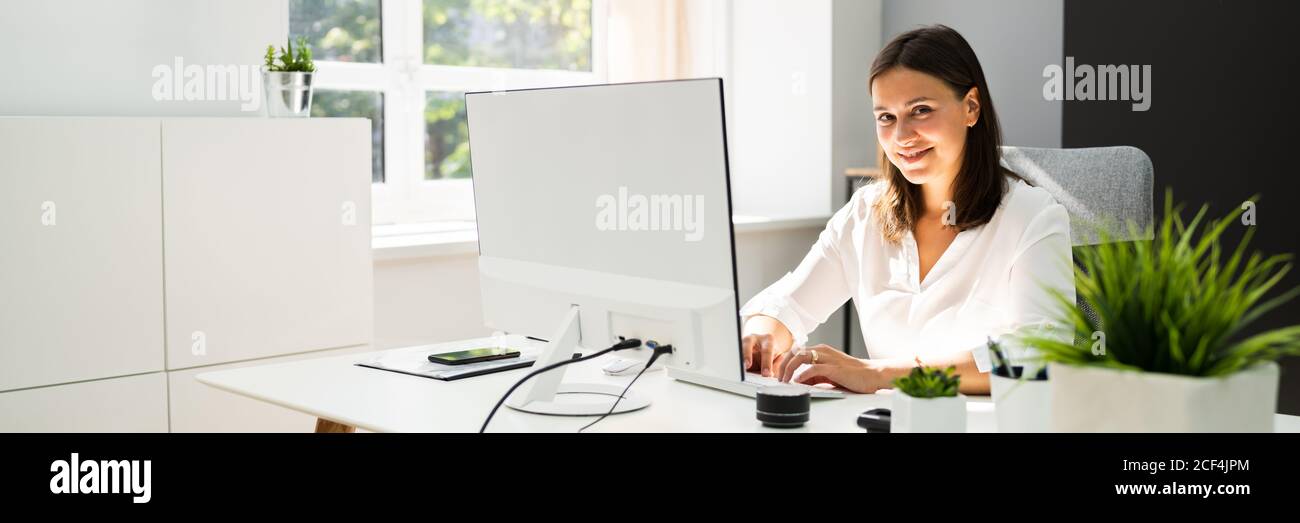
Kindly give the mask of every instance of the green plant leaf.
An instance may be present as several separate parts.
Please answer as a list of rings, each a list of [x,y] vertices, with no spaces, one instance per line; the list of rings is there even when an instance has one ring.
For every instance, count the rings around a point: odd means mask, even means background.
[[[1243,210],[1237,209],[1218,219],[1208,219],[1208,206],[1202,206],[1188,223],[1181,218],[1182,205],[1175,205],[1172,191],[1167,189],[1163,215],[1158,223],[1142,231],[1135,223],[1126,224],[1132,239],[1150,236],[1151,240],[1115,242],[1108,228],[1097,227],[1100,245],[1074,248],[1077,301],[1054,291],[1059,323],[1073,329],[1074,343],[1037,336],[1019,336],[1021,342],[1038,350],[1043,361],[1195,376],[1220,376],[1300,352],[1300,325],[1241,338],[1245,328],[1260,317],[1300,295],[1300,286],[1268,297],[1291,269],[1290,254],[1267,256],[1248,249],[1254,230],[1247,230],[1239,244],[1229,250],[1223,248],[1223,235],[1238,219]],[[1105,351],[1099,355],[1092,352],[1093,332],[1104,333]],[[1084,315],[1078,303],[1087,303],[1097,315],[1095,322]]]
[[[946,369],[941,369],[926,367],[914,367],[908,375],[894,380],[893,384],[899,391],[915,398],[925,398],[952,397],[958,395],[960,376],[955,374],[955,367],[950,366]]]

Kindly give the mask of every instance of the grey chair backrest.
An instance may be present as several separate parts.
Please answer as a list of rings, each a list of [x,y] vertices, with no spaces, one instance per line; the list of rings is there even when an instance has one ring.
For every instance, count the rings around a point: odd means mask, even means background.
[[[1099,244],[1097,226],[1105,229],[1115,241],[1151,240],[1148,229],[1153,219],[1153,168],[1150,158],[1140,149],[1128,146],[1066,149],[1003,146],[1002,151],[1002,164],[1034,185],[1046,189],[1070,214],[1072,242],[1074,246]],[[1129,222],[1136,223],[1141,233],[1137,238],[1129,230]]]
[[[1021,176],[1033,185],[1044,188],[1069,212],[1071,224],[1071,237],[1074,247],[1099,244],[1098,227],[1106,230],[1114,241],[1149,240],[1153,237],[1149,228],[1153,220],[1153,167],[1149,157],[1138,148],[1126,146],[1066,149],[1003,146],[1001,164]],[[1076,303],[1095,328],[1103,329],[1103,323],[1088,302],[1079,296]],[[1077,334],[1074,343],[1087,345],[1092,340]],[[1129,222],[1137,224],[1139,233],[1136,237],[1129,228]]]

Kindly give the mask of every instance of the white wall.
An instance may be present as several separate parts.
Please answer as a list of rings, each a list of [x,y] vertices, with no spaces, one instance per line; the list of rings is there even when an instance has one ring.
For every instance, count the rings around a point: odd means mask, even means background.
[[[0,0],[0,76],[0,115],[163,116],[237,116],[261,114],[240,112],[239,101],[155,101],[152,95],[155,65],[173,65],[177,55],[187,64],[212,65],[241,64],[260,65],[266,45],[284,43],[288,29],[288,0]]]
[[[729,69],[728,130],[733,197],[737,214],[768,216],[807,216],[829,214],[831,195],[827,175],[831,170],[832,0],[811,0],[794,3],[781,0],[737,0],[732,3],[732,44]]]
[[[973,47],[982,65],[1002,127],[1005,145],[1049,147],[1061,147],[1063,105],[1042,99],[1043,69],[1047,64],[1061,64],[1064,56],[1064,0],[1004,0],[981,2],[954,0],[884,0],[882,11],[885,42],[903,32],[923,25],[945,24],[960,32]]]
[[[832,123],[831,190],[832,196],[831,209],[837,209],[847,201],[847,188],[843,173],[848,168],[874,166],[877,140],[868,81],[871,64],[882,45],[882,5],[880,0],[835,0],[833,5],[832,36],[832,98],[831,111]]]
[[[484,327],[481,300],[478,282],[477,253],[381,261],[376,261],[374,270],[375,314],[375,347],[381,349],[433,343],[489,335],[490,331]]]
[[[875,137],[867,80],[870,65],[882,43],[882,5],[880,0],[820,0],[793,2],[785,0],[735,0],[731,6],[728,120],[737,213],[771,216],[819,215],[837,210],[846,200],[844,169],[874,165]]]

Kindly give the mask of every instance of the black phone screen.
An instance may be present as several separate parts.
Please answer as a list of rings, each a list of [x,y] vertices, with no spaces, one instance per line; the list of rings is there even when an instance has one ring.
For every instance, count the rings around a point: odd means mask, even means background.
[[[521,354],[517,351],[512,349],[498,347],[494,348],[485,347],[446,353],[436,354],[432,354],[427,358],[431,361],[437,363],[453,365],[517,357]]]

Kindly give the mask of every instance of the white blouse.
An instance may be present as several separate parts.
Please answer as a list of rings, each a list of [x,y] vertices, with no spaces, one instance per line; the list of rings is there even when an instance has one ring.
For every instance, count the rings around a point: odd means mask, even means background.
[[[806,345],[809,333],[852,297],[870,358],[925,358],[971,351],[981,373],[991,369],[985,341],[1025,327],[1053,327],[1058,305],[1049,290],[1056,289],[1075,300],[1068,212],[1044,190],[1017,180],[1010,183],[1002,203],[988,223],[959,233],[923,279],[919,280],[919,259],[915,240],[910,230],[899,244],[885,241],[871,213],[872,205],[883,183],[873,183],[857,191],[848,204],[837,211],[798,267],[748,301],[740,312],[743,319],[759,313],[778,319],[792,332],[796,348]]]

